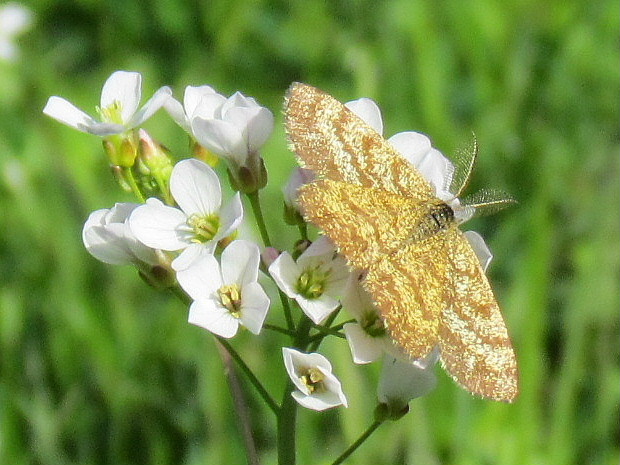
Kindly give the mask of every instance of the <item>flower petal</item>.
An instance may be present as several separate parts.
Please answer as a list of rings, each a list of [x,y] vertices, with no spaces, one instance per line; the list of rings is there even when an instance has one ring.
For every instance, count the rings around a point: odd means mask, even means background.
[[[187,114],[191,121],[195,117],[199,117],[208,120],[220,118],[221,110],[222,105],[226,103],[226,97],[223,96],[217,93],[207,94],[202,96],[197,107],[194,110],[191,115]]]
[[[232,123],[245,135],[244,139],[250,151],[257,151],[264,144],[271,134],[274,126],[274,121],[273,114],[266,108],[258,106],[252,107],[235,107],[231,108],[226,112],[225,121]]]
[[[205,301],[213,299],[216,292],[222,285],[222,278],[220,272],[220,267],[215,257],[211,254],[206,254],[197,259],[188,267],[177,272],[176,276],[179,283],[183,289],[193,300],[200,301]]]
[[[303,407],[317,411],[321,411],[344,404],[338,395],[330,392],[320,393],[311,395],[307,395],[299,391],[293,391],[291,394],[298,403]]]
[[[164,205],[156,199],[149,199],[146,204],[139,207],[131,214],[129,221],[130,228],[135,237],[144,244],[150,247],[165,250],[172,251],[182,249],[191,244],[192,233],[186,223],[187,218],[185,214],[178,209]]]
[[[220,228],[213,240],[219,240],[229,235],[239,227],[243,219],[243,207],[239,192],[236,192],[232,199],[221,208],[220,213]]]
[[[171,96],[172,92],[170,88],[165,86],[157,90],[154,94],[131,118],[126,124],[128,128],[134,128],[140,126],[162,107]]]
[[[448,191],[454,171],[454,167],[450,161],[440,152],[432,147],[430,139],[426,136],[420,133],[410,131],[396,134],[389,139],[389,142],[411,163],[420,171],[424,178],[434,186],[437,194],[444,200],[453,197]]]
[[[194,117],[191,122],[194,135],[199,143],[216,154],[230,160],[240,166],[244,165],[248,153],[246,142],[240,129],[231,122],[212,119],[208,120],[200,117]]]
[[[166,111],[179,126],[191,135],[191,127],[182,104],[177,100],[171,96],[164,102],[163,106]]]
[[[417,167],[425,155],[429,152],[432,147],[430,139],[423,134],[411,131],[404,132],[398,133],[388,139],[391,145],[412,164]]]
[[[215,252],[216,243],[212,242],[206,243],[191,243],[183,250],[179,256],[172,261],[171,265],[172,269],[178,272],[188,268],[196,261],[205,255],[211,255]]]
[[[94,257],[102,262],[114,265],[122,265],[134,263],[134,256],[128,248],[125,241],[123,223],[114,223],[103,226],[89,226],[89,221],[86,222],[82,236],[84,245],[88,252]],[[99,212],[93,212],[95,216]]]
[[[316,324],[321,324],[330,314],[336,310],[340,304],[338,300],[324,293],[320,297],[311,300],[299,295],[295,297],[303,312]]]
[[[322,371],[330,373],[332,369],[331,363],[323,355],[316,353],[304,353],[291,348],[283,347],[282,350],[285,367],[290,378],[297,388],[306,393],[309,393],[308,389],[301,379],[305,372],[310,367],[317,367],[322,369]]]
[[[288,297],[293,298],[298,296],[295,286],[301,274],[301,269],[293,259],[289,253],[285,251],[278,256],[269,267],[268,271],[278,286]]]
[[[297,262],[301,268],[306,268],[314,265],[318,262],[326,262],[331,260],[331,258],[336,250],[332,241],[326,235],[321,235],[301,254],[297,260]]]
[[[434,369],[434,365],[430,365],[426,368],[420,368],[411,363],[396,359],[390,356],[384,358],[378,390],[378,398],[380,402],[391,406],[391,410],[395,412],[402,410],[410,400],[424,395],[431,391],[436,385],[437,381]]]
[[[493,255],[484,240],[482,236],[478,233],[474,231],[465,231],[464,234],[477,256],[485,273],[493,257]]]
[[[184,109],[186,114],[189,118],[193,117],[195,112],[201,101],[205,96],[211,96],[216,94],[215,90],[211,87],[207,85],[201,86],[188,86],[185,88],[183,104]]]
[[[221,187],[216,173],[204,162],[194,159],[187,159],[177,163],[173,169],[170,180],[170,187],[172,195],[179,206],[188,217],[193,214],[206,215],[217,213],[221,205]]]
[[[365,364],[373,362],[381,357],[383,353],[383,338],[373,337],[366,333],[358,323],[346,323],[343,328],[345,335],[349,345],[354,363],[359,364]]]
[[[256,115],[249,121],[247,132],[247,142],[249,150],[253,152],[257,151],[262,147],[272,134],[274,127],[274,118],[273,113],[268,109],[260,106],[260,109]]]
[[[270,302],[269,298],[261,286],[256,281],[242,286],[242,300],[241,315],[240,319],[242,324],[250,331],[255,334],[259,334],[261,330],[269,308]]]
[[[363,120],[380,134],[383,134],[383,125],[381,112],[375,101],[369,98],[361,98],[346,103],[345,106]]]
[[[62,123],[84,132],[90,132],[89,129],[97,123],[92,117],[88,115],[68,101],[58,96],[53,96],[49,98],[47,103],[42,112]]]
[[[118,102],[121,106],[122,123],[126,123],[132,118],[138,107],[141,96],[141,83],[142,77],[138,72],[115,71],[107,80],[103,86],[100,103],[101,109],[105,109]]]
[[[215,334],[225,338],[232,338],[238,331],[239,321],[234,317],[225,309],[216,304],[211,300],[205,301],[195,301],[190,307],[188,322],[208,330]]]
[[[260,252],[258,247],[255,243],[244,240],[235,240],[226,247],[221,256],[222,270],[222,275],[224,283],[229,284],[237,283],[243,288],[244,285],[257,281],[260,258]]]

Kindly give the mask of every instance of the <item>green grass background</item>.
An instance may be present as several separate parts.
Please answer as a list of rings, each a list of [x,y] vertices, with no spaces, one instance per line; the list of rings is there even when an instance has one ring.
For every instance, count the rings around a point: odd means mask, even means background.
[[[81,227],[90,211],[132,198],[119,192],[109,172],[98,138],[72,131],[40,113],[49,95],[61,95],[92,113],[104,81],[117,68],[142,72],[146,97],[161,85],[170,84],[180,98],[185,85],[209,84],[226,95],[239,89],[275,111],[278,127],[263,152],[271,179],[263,194],[271,233],[280,248],[291,247],[296,230],[282,224],[280,189],[295,161],[285,145],[281,111],[283,93],[293,80],[317,85],[343,101],[372,96],[383,109],[387,135],[410,128],[430,134],[436,146],[448,154],[476,133],[482,150],[472,187],[500,187],[512,193],[520,203],[508,211],[467,224],[484,235],[496,256],[489,273],[506,318],[520,364],[521,397],[512,406],[472,398],[438,369],[439,387],[411,404],[411,412],[398,422],[383,425],[347,463],[355,464],[554,465],[619,463],[618,403],[620,398],[619,343],[619,134],[618,5],[616,1],[446,0],[233,1],[41,0],[29,4],[36,16],[34,27],[20,39],[22,60],[14,64],[0,63],[0,464],[229,464],[246,463],[221,362],[210,334],[186,323],[187,310],[172,297],[146,287],[131,268],[105,266],[88,255],[81,244]],[[372,421],[377,368],[353,366],[346,344],[332,340],[321,348],[331,359],[349,397],[350,408],[322,413],[304,410],[299,415],[299,464],[328,464]],[[279,336],[242,334],[232,342],[278,399],[284,378],[279,347],[287,341]],[[275,463],[274,419],[248,388],[253,424],[263,463]],[[185,136],[162,112],[146,124],[152,135],[171,147],[179,157],[187,157]],[[271,322],[281,321],[279,305],[273,304]]]

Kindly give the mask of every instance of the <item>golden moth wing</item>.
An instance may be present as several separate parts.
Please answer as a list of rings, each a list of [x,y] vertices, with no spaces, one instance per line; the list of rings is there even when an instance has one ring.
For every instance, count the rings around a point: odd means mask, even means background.
[[[365,269],[385,255],[399,248],[411,235],[413,229],[423,214],[423,209],[419,203],[405,197],[387,192],[383,190],[367,188],[344,182],[325,179],[320,179],[301,187],[298,191],[300,205],[305,218],[320,228],[331,239],[353,267]]]
[[[448,241],[450,249],[450,265],[451,293],[450,304],[441,312],[439,333],[441,357],[444,367],[458,383],[471,392],[486,398],[510,402],[514,400],[518,394],[518,375],[516,359],[500,309],[477,257],[466,238],[460,230],[454,228],[451,232],[452,237]]]
[[[399,346],[412,358],[421,358],[427,355],[439,342],[438,330],[439,326],[439,317],[446,304],[447,273],[448,259],[445,244],[445,232],[440,232],[421,241],[410,241],[403,244],[401,248],[371,266],[362,282],[365,289],[369,292],[380,311],[390,335]]]
[[[329,95],[311,86],[295,82],[288,91],[285,108],[287,133],[301,165],[317,172],[319,177],[355,184],[365,187],[381,189],[415,199],[424,200],[434,197],[435,191],[427,180],[378,133],[344,105]]]

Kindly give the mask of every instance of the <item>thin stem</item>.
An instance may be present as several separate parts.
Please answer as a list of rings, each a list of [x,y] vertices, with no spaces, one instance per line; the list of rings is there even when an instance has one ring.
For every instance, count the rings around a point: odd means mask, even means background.
[[[263,242],[266,247],[271,247],[271,243],[262,211],[258,190],[254,193],[246,194],[250,202],[257,225]],[[283,309],[288,329],[294,331],[295,327],[289,302],[287,297],[278,287],[278,293]]]
[[[311,351],[317,351],[318,346],[314,347],[317,341],[322,341],[326,336],[331,335],[343,339],[347,337],[344,334],[338,331],[331,328],[325,328],[320,326],[314,327],[320,332],[308,338],[308,342],[312,344],[309,349]]]
[[[245,394],[243,390],[235,369],[234,363],[230,354],[221,343],[217,343],[217,347],[223,362],[235,409],[236,416],[243,440],[245,448],[247,461],[249,465],[259,465],[259,459],[252,431],[251,420]]]
[[[276,325],[267,324],[263,324],[263,328],[266,329],[281,333],[289,336],[294,337],[296,333],[295,332],[285,328],[280,327]]]
[[[338,308],[330,314],[325,323],[322,327],[317,327],[320,331],[324,331],[326,333],[330,333],[330,327],[333,322],[342,308],[342,306],[338,306]],[[326,334],[324,334],[319,338],[313,341],[310,347],[310,351],[313,352],[317,350],[319,346]],[[337,332],[336,334],[337,336],[342,337]]]
[[[268,247],[272,247],[271,243],[264,219],[261,207],[260,202],[258,191],[252,193],[246,194],[250,202],[261,237],[265,246]]]
[[[280,408],[260,382],[256,376],[226,339],[216,335],[214,335],[221,345],[229,354],[232,359],[236,362],[239,367],[245,374],[251,383],[265,402],[276,416],[278,416]],[[187,305],[192,301],[187,294],[186,295],[180,287],[176,286],[171,288],[171,290],[181,301]]]
[[[363,434],[332,463],[332,465],[338,465],[342,463],[374,432],[382,423],[381,421],[374,421]]]
[[[258,379],[247,365],[226,339],[219,336],[215,336],[219,342],[226,350],[235,361],[239,367],[246,375],[251,383],[275,415],[279,415],[280,409],[278,405],[269,394]]]
[[[296,459],[296,426],[297,404],[291,394],[294,388],[294,384],[289,380],[286,385],[284,391],[281,405],[277,420],[278,465],[295,465]],[[293,346],[298,349],[304,350],[308,342],[308,334],[312,326],[312,322],[303,313],[297,328],[296,336],[293,342]]]

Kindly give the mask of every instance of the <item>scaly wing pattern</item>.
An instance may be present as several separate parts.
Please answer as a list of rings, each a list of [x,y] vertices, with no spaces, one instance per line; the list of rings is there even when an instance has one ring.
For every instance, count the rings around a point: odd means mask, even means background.
[[[449,275],[450,283],[446,286],[450,293],[449,302],[440,314],[439,337],[442,363],[446,369],[458,383],[473,393],[491,399],[511,402],[518,394],[518,376],[516,360],[504,321],[487,279],[471,246],[461,231],[453,227],[447,241],[449,264]]]
[[[344,182],[325,179],[321,179],[305,185],[299,189],[299,199],[305,219],[320,227],[334,242],[340,251],[347,259],[350,265],[356,268],[365,269],[385,255],[399,248],[414,233],[413,229],[418,223],[423,212],[419,203],[407,198],[378,189],[368,188]]]
[[[381,189],[417,200],[427,200],[435,196],[433,187],[378,133],[344,105],[329,95],[311,86],[295,82],[288,91],[285,111],[287,132],[293,149],[297,155],[301,165],[317,172],[319,178],[326,178],[358,185],[363,187]]]
[[[362,283],[373,298],[375,303],[380,310],[391,337],[413,358],[423,358],[439,343],[439,317],[447,302],[448,259],[446,245],[446,232],[441,232],[422,241],[410,241],[402,244],[401,248],[371,265]]]

